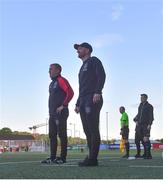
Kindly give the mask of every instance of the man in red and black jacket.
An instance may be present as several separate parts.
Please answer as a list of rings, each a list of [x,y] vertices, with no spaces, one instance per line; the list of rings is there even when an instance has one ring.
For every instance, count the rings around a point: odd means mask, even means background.
[[[50,114],[49,121],[49,128],[50,148],[50,154],[51,152],[50,158],[46,158],[48,159],[42,161],[42,163],[58,163],[56,164],[64,163],[66,162],[67,150],[67,119],[69,115],[68,105],[72,98],[74,94],[74,93],[69,83],[65,78],[61,76],[61,72],[62,68],[59,64],[51,64],[49,70],[50,77],[52,80],[49,87],[49,116]],[[58,133],[61,143],[61,152],[60,157],[56,157],[57,147],[57,135]]]

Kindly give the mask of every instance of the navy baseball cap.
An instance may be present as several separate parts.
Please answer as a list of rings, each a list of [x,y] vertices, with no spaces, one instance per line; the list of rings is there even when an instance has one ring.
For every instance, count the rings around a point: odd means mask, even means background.
[[[90,52],[94,51],[93,50],[92,46],[88,43],[84,42],[85,43],[78,44],[74,44],[74,47],[76,50],[80,47],[84,47],[88,49],[89,49]]]
[[[145,96],[143,97],[148,98],[148,95],[146,94],[141,94],[141,96]]]

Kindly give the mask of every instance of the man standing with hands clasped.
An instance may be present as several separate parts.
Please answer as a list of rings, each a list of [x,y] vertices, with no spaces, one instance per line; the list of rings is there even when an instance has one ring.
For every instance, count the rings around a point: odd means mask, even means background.
[[[49,128],[50,148],[50,157],[40,162],[45,164],[54,163],[59,164],[66,163],[67,149],[67,119],[69,115],[68,105],[72,98],[74,94],[74,93],[69,83],[65,78],[61,76],[62,67],[59,64],[55,63],[56,64],[51,64],[49,70],[49,74],[52,81],[49,86]],[[61,142],[61,150],[60,157],[56,157],[57,149],[57,136],[58,134]]]
[[[135,142],[137,149],[137,153],[135,156],[135,158],[141,158],[148,159],[152,159],[151,150],[150,135],[151,126],[153,122],[154,118],[153,113],[153,106],[150,104],[149,104],[147,100],[148,98],[147,94],[141,94],[141,102],[138,108],[138,113],[134,119],[135,123],[136,123],[135,134]],[[141,141],[144,147],[144,153],[142,157],[140,153],[141,151],[140,147],[140,143]]]
[[[89,155],[81,162],[79,162],[79,166],[98,166],[98,161],[97,159],[99,151],[100,143],[99,121],[100,113],[103,104],[102,91],[105,81],[105,72],[102,64],[100,60],[96,57],[91,57],[91,54],[93,50],[91,45],[85,42],[81,44],[74,44],[74,48],[77,50],[78,56],[82,61],[83,63],[80,69],[79,74],[79,96],[76,103],[75,112],[80,114],[81,119],[83,127],[87,140],[87,142],[89,150]]]

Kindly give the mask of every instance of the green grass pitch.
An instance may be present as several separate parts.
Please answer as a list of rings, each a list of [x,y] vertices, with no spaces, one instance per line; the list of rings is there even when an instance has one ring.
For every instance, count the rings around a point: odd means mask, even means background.
[[[48,157],[48,153],[33,153],[29,152],[13,153],[6,153],[0,154],[0,179],[21,179],[78,179],[134,179],[163,179],[163,160],[161,156],[163,150],[158,150],[152,151],[153,159],[149,160],[139,159],[133,160],[129,160],[121,158],[122,154],[117,150],[106,150],[104,151],[100,151],[99,158],[99,166],[95,167],[78,167],[78,162],[86,156],[87,152],[82,153],[78,151],[68,151],[67,163],[62,165],[43,165],[39,162]],[[132,150],[130,156],[134,156],[136,151]]]

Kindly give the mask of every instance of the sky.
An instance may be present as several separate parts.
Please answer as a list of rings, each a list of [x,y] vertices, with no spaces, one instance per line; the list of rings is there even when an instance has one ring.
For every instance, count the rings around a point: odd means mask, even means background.
[[[73,47],[75,43],[89,42],[93,48],[92,56],[98,57],[102,62],[106,72],[106,80],[103,92],[104,102],[100,117],[100,130],[102,139],[107,139],[107,129],[109,139],[120,138],[120,118],[119,107],[124,105],[129,116],[130,138],[133,139],[135,131],[135,124],[133,120],[137,113],[140,100],[140,94],[145,93],[149,96],[148,101],[154,106],[154,120],[151,132],[151,139],[158,139],[163,138],[163,33],[163,0],[157,0],[73,0],[0,0],[0,87],[0,129],[4,127],[9,127],[13,131],[24,131],[31,132],[28,127],[47,122],[48,116],[48,86],[51,81],[48,72],[50,63],[59,63],[62,67],[62,74],[69,82],[73,88],[75,94],[69,105],[70,114],[67,123],[68,129],[68,135],[74,135],[74,126],[75,128],[75,136],[85,137],[83,131],[80,118],[74,111],[76,100],[78,96],[78,73],[82,63]],[[37,129],[37,133],[48,133],[45,126]],[[108,117],[108,127],[105,125]]]

